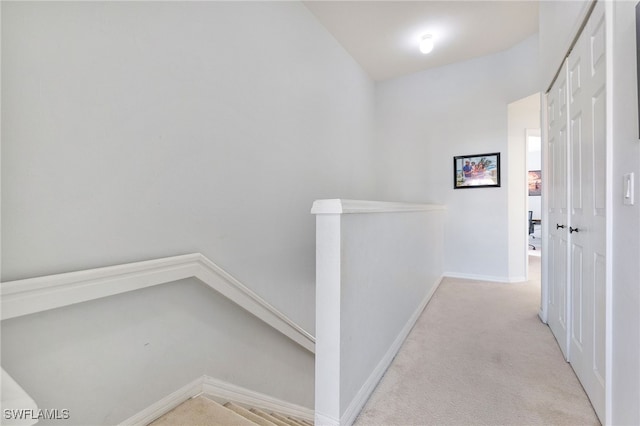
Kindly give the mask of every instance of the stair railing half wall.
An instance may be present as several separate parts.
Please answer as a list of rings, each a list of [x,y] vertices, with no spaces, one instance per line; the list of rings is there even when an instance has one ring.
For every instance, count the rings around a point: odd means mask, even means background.
[[[415,322],[440,283],[443,273],[443,230],[445,206],[433,205],[345,200],[316,200],[311,211],[316,217],[316,333],[315,416],[316,424],[329,425],[351,425],[355,419],[393,359]]]

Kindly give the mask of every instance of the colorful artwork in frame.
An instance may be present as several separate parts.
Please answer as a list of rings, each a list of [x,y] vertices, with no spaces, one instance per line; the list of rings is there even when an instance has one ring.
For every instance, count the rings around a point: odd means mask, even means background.
[[[528,171],[528,188],[529,196],[541,196],[541,184],[542,186],[541,171],[539,170]]]
[[[500,153],[490,153],[486,154],[468,155],[454,157],[454,189],[471,188],[496,187],[500,187]]]

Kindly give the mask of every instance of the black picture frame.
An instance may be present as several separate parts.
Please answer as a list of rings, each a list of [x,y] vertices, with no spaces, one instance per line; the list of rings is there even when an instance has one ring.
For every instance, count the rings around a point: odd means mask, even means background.
[[[500,168],[500,152],[492,153],[455,156],[453,159],[453,179],[454,189],[475,188],[501,187]]]

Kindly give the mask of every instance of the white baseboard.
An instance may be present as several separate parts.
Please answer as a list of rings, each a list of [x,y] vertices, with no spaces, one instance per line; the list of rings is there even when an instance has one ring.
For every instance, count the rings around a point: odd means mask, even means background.
[[[538,316],[542,323],[547,324],[547,319],[545,313],[542,309],[539,309],[538,314]]]
[[[204,375],[186,385],[119,424],[119,426],[145,426],[162,416],[189,399],[200,395],[244,405],[299,418],[314,422],[314,410],[274,398],[267,395],[238,386]]]
[[[184,402],[202,393],[203,383],[203,377],[200,377],[143,410],[119,424],[119,426],[145,426],[173,409]]]
[[[514,283],[523,282],[527,281],[525,276],[519,277],[515,277],[493,276],[476,274],[472,274],[451,272],[444,273],[444,277],[452,278],[467,279],[471,280],[491,282],[508,283]]]
[[[311,421],[314,421],[314,410],[298,405],[294,404],[257,392],[219,380],[209,376],[203,376],[202,394],[208,396],[234,402],[238,404],[249,406]]]
[[[333,418],[329,416],[318,413],[316,413],[314,424],[316,426],[340,426],[340,420],[338,419]]]
[[[341,417],[339,424],[345,426],[350,426],[355,420],[378,384],[384,374],[397,354],[400,348],[411,331],[423,311],[442,281],[443,275],[436,281],[429,292],[424,298],[418,307],[411,316],[379,363],[365,382],[349,405],[344,413]],[[317,424],[326,425],[332,425],[338,423],[332,423],[330,418],[324,419],[319,419],[317,415],[316,420]],[[318,423],[320,420],[325,420],[327,422]]]

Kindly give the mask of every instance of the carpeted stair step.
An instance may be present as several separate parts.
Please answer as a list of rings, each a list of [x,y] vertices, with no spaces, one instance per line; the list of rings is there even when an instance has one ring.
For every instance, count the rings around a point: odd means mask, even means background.
[[[164,426],[187,425],[210,426],[255,426],[255,423],[218,403],[207,398],[201,397],[190,399],[150,424],[150,426]]]
[[[257,425],[262,426],[274,426],[276,424],[246,409],[231,402],[227,402],[223,406],[229,409],[246,418],[251,421]]]
[[[273,423],[278,426],[291,426],[291,424],[278,419],[271,414],[259,409],[255,408],[251,408],[250,411],[267,420]]]
[[[188,400],[151,423],[149,426],[173,426],[177,425],[184,426],[313,426],[313,423],[306,420],[286,416],[279,413],[270,413],[257,408],[246,408],[230,401],[224,403],[219,398],[217,402],[204,396],[200,396]]]
[[[276,413],[271,413],[272,416],[279,420],[292,426],[305,426],[304,424],[293,418],[284,416],[280,414]]]

